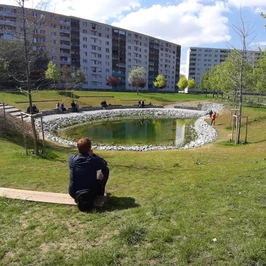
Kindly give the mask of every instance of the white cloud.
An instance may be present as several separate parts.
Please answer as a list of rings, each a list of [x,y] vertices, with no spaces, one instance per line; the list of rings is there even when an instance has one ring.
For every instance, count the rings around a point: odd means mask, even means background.
[[[208,6],[204,6],[193,0],[190,1],[184,2],[178,5],[168,5],[164,6],[158,5],[154,5],[146,9],[142,8],[123,17],[113,23],[113,25],[143,33],[149,35],[168,40],[175,43],[180,44],[183,46],[197,46],[206,43],[213,43],[225,41],[231,38],[230,37],[228,27],[228,18],[222,14],[228,10],[222,2],[218,2],[213,5]]]
[[[263,11],[261,10],[266,8],[266,1],[264,0],[228,0],[227,3],[232,6],[234,6],[238,8],[245,8],[243,7],[253,8],[254,10],[255,11],[261,13],[259,12]]]

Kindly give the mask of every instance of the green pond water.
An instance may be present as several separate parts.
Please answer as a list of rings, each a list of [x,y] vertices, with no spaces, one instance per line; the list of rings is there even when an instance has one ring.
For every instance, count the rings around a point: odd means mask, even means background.
[[[185,136],[188,134],[186,128],[192,124],[192,119],[133,119],[129,120],[116,120],[108,121],[77,125],[65,128],[60,130],[60,137],[70,140],[76,141],[82,137],[90,137],[94,145],[121,145],[125,146],[140,145],[176,145],[178,146],[183,145],[191,140],[191,136]]]

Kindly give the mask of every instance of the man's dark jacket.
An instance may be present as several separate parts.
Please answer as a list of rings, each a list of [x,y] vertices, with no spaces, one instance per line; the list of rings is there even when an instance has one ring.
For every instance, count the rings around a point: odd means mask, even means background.
[[[103,169],[107,167],[107,163],[104,159],[100,157],[95,154],[91,155],[79,153],[78,155],[70,155],[68,162],[70,173],[69,193],[71,197],[75,198],[76,191],[84,189],[90,189],[96,192],[97,190],[97,183],[96,179],[98,170]]]

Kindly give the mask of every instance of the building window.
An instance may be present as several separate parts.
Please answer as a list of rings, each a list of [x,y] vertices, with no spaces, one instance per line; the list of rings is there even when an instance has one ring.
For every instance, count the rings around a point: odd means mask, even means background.
[[[87,37],[83,37],[83,41],[87,41]]]

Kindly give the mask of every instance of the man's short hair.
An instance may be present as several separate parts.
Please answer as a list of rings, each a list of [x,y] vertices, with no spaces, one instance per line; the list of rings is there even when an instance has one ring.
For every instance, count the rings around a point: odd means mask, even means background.
[[[90,138],[86,137],[83,137],[85,138],[80,138],[82,139],[78,140],[77,145],[77,147],[80,153],[86,153],[90,151],[91,149],[91,142]]]

